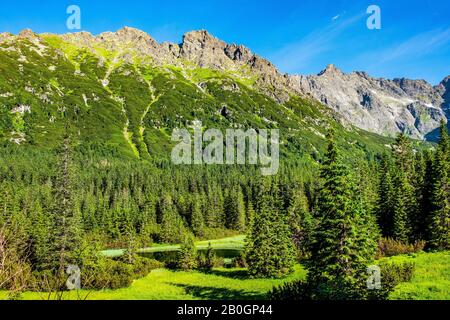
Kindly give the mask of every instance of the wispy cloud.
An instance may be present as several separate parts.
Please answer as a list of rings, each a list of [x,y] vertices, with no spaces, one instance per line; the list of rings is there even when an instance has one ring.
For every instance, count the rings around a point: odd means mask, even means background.
[[[379,63],[384,63],[398,61],[407,58],[416,58],[425,56],[438,50],[447,45],[450,45],[450,28],[445,29],[436,29],[416,35],[404,41],[391,46],[378,53],[372,53],[372,55],[376,55]]]
[[[365,14],[360,14],[355,16],[337,21],[335,20],[324,27],[313,31],[300,40],[296,42],[288,44],[273,53],[270,58],[279,68],[285,72],[297,72],[306,67],[321,54],[328,52],[334,48],[336,44],[336,40],[342,33],[362,20],[365,16]]]
[[[335,16],[330,20],[334,21],[340,18],[340,14],[339,14]]]

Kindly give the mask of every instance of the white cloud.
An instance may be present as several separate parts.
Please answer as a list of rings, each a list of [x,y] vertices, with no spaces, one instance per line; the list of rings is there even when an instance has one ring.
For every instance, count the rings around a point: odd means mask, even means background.
[[[380,63],[383,63],[401,60],[407,57],[419,57],[427,55],[436,51],[446,45],[450,44],[450,28],[445,29],[436,29],[416,35],[400,43],[394,45],[376,54]]]

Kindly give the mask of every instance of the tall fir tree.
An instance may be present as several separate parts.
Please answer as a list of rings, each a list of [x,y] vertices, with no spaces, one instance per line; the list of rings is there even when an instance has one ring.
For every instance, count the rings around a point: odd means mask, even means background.
[[[245,229],[245,206],[243,194],[240,186],[236,186],[229,190],[225,204],[226,222],[227,228],[235,230],[244,231]]]
[[[431,206],[429,231],[430,237],[430,247],[434,249],[446,250],[450,249],[450,153],[450,146],[449,137],[446,126],[442,122],[440,131],[441,137],[436,153],[433,165],[431,199]]]
[[[286,216],[280,213],[274,205],[277,201],[273,199],[278,193],[274,188],[270,178],[264,178],[261,182],[257,197],[257,204],[255,212],[255,216],[251,228],[251,233],[247,239],[246,248],[246,259],[250,275],[254,277],[282,277],[292,272],[295,261],[295,252],[292,240],[291,232],[286,220]]]
[[[201,206],[201,199],[199,195],[197,193],[196,197],[195,195],[191,204],[191,215],[190,220],[192,230],[196,236],[202,236],[204,232],[204,219]]]
[[[379,184],[379,189],[378,193],[379,195],[377,208],[378,214],[378,221],[383,237],[393,237],[394,205],[394,190],[392,178],[392,166],[390,157],[386,154],[382,157],[380,165]]]
[[[82,230],[80,217],[76,215],[73,202],[73,182],[74,168],[72,164],[70,140],[69,136],[66,136],[58,154],[59,166],[55,180],[53,190],[54,202],[52,206],[50,225],[51,231],[49,247],[49,254],[46,269],[51,270],[58,277],[65,277],[65,271],[68,265],[82,265],[78,256],[81,244],[81,236]]]
[[[162,243],[178,243],[182,242],[185,238],[187,233],[182,219],[178,213],[173,203],[172,197],[169,194],[164,195],[160,205],[161,225],[159,239]]]
[[[414,156],[411,144],[406,135],[400,134],[397,138],[394,147],[395,164],[394,187],[394,201],[393,206],[394,210],[393,215],[393,237],[397,240],[404,242],[408,242],[409,240],[414,238],[413,232],[413,223],[418,214],[419,206],[414,188],[412,182],[415,176],[414,167]]]
[[[360,299],[364,295],[366,282],[365,266],[374,256],[374,247],[369,242],[363,240],[368,229],[365,228],[361,230],[361,226],[372,223],[368,219],[363,206],[355,194],[355,188],[347,169],[340,159],[334,140],[333,132],[329,132],[328,137],[329,142],[326,157],[321,169],[322,186],[319,192],[318,209],[319,221],[314,233],[314,242],[312,246],[307,282],[311,292],[311,299]]]
[[[294,243],[301,257],[307,257],[309,254],[312,241],[312,235],[314,227],[314,220],[311,212],[309,207],[308,200],[303,190],[301,189],[294,192],[291,197],[290,204],[288,209],[289,221],[289,225],[290,225]]]

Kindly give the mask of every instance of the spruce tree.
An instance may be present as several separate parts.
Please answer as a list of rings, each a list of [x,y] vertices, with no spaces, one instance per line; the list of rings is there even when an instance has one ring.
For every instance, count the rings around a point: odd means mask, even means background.
[[[314,226],[314,220],[309,208],[308,200],[302,189],[300,189],[294,193],[291,197],[290,204],[288,209],[289,221],[294,242],[301,257],[306,257],[309,255],[311,242],[312,242],[312,234]]]
[[[450,249],[450,156],[449,158],[450,145],[448,133],[444,123],[441,124],[441,138],[436,153],[435,159],[433,165],[432,181],[431,200],[431,206],[429,231],[430,237],[430,247],[434,249],[446,250]]]
[[[236,186],[229,190],[225,204],[225,208],[226,218],[227,224],[226,225],[228,229],[243,231],[245,230],[245,207],[243,195],[242,191],[240,186]]]
[[[407,180],[406,175],[403,171],[398,171],[396,177],[396,182],[394,198],[393,209],[393,228],[392,235],[394,239],[407,243],[409,238],[410,233],[409,224],[408,213],[409,205],[408,205],[411,200],[412,194],[412,190],[410,185]]]
[[[191,226],[192,230],[196,236],[203,236],[204,232],[204,218],[202,213],[201,204],[201,199],[199,195],[196,195],[193,199],[192,203],[191,204]]]
[[[179,251],[178,265],[180,269],[187,271],[195,269],[197,266],[197,250],[194,241],[193,237],[191,235],[187,235],[184,240],[181,246],[180,253]]]
[[[247,239],[246,248],[246,260],[248,264],[249,274],[254,277],[282,277],[292,272],[295,261],[295,252],[292,240],[292,236],[287,221],[286,215],[280,214],[279,209],[275,207],[277,192],[274,187],[270,178],[263,178],[259,187],[259,191],[257,197],[257,204],[255,212],[255,216],[251,228],[251,233]]]
[[[394,228],[393,227],[393,220],[394,212],[393,208],[394,202],[394,190],[393,186],[392,175],[391,162],[389,157],[386,153],[382,158],[380,165],[380,171],[379,178],[380,176],[379,191],[379,196],[377,209],[378,213],[378,221],[383,237],[392,237]]]
[[[185,229],[184,224],[175,207],[173,204],[172,197],[166,194],[163,198],[160,205],[161,225],[160,235],[159,240],[163,243],[179,243],[183,241],[185,237],[186,233]]]
[[[50,226],[51,230],[49,249],[49,254],[46,269],[51,270],[61,281],[65,276],[65,270],[70,264],[79,265],[82,263],[77,255],[81,244],[81,224],[79,218],[75,212],[73,202],[73,169],[70,148],[70,138],[66,136],[58,154],[59,166],[53,188],[54,203],[52,205]]]
[[[393,206],[394,210],[393,215],[393,237],[397,240],[404,242],[414,239],[413,228],[414,221],[417,216],[420,209],[413,184],[412,183],[415,177],[414,164],[414,156],[410,142],[404,134],[400,134],[397,138],[394,148],[395,163],[394,190],[394,201]]]
[[[362,240],[366,234],[366,230],[361,230],[361,225],[370,224],[364,211],[364,207],[360,204],[355,194],[356,189],[353,185],[347,169],[341,161],[333,137],[333,132],[329,132],[328,137],[329,143],[325,160],[321,169],[322,186],[319,193],[318,206],[318,213],[319,221],[314,233],[314,242],[312,246],[307,282],[311,292],[309,296],[313,299],[360,299],[364,295],[366,282],[365,266],[372,259],[374,252],[373,246]]]

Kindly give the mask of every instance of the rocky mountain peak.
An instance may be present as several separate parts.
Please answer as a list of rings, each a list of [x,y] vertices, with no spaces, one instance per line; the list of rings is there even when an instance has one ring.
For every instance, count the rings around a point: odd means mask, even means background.
[[[334,65],[330,65],[316,76],[311,76],[291,78],[293,83],[301,91],[309,94],[342,115],[345,120],[360,128],[384,135],[395,135],[401,131],[415,138],[422,139],[428,137],[439,125],[441,120],[446,118],[445,112],[442,107],[444,99],[441,93],[424,80],[397,79],[391,80],[370,77],[366,72],[354,72],[346,75]],[[441,92],[446,91],[443,84]]]
[[[18,37],[22,39],[27,39],[31,41],[35,41],[38,37],[38,35],[34,33],[31,29],[24,29],[19,33]]]
[[[318,74],[318,76],[327,75],[332,75],[330,76],[337,75],[343,75],[344,73],[333,64],[329,64],[325,69]]]
[[[10,33],[6,32],[2,33],[0,33],[0,42],[3,42],[8,40],[13,39],[14,36]]]

